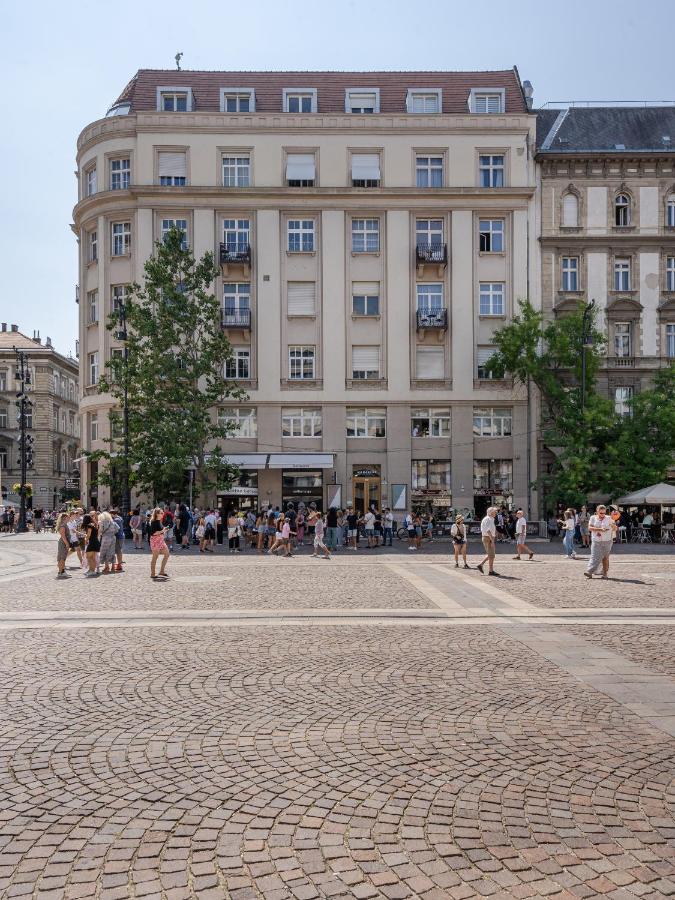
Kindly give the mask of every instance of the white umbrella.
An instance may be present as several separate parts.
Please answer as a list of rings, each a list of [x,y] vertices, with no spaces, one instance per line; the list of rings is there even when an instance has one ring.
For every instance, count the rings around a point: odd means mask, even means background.
[[[675,486],[667,484],[662,482],[642,489],[626,495],[618,499],[616,503],[626,506],[655,505],[675,506]]]

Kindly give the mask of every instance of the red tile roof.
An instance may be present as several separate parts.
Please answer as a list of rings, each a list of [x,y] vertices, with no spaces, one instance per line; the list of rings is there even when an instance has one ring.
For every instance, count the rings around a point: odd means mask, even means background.
[[[282,88],[315,88],[318,92],[318,113],[345,113],[345,88],[380,88],[380,112],[387,114],[406,112],[407,88],[442,88],[442,113],[466,114],[468,94],[472,88],[505,88],[506,113],[528,113],[516,67],[504,71],[472,72],[319,72],[263,72],[139,70],[115,103],[131,102],[131,112],[157,110],[156,89],[163,86],[190,87],[193,93],[193,110],[198,111],[218,112],[220,108],[220,89],[226,87],[255,88],[256,112],[282,112]]]

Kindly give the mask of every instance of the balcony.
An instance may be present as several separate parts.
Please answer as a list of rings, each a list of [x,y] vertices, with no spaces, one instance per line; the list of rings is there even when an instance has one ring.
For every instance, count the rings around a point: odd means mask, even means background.
[[[250,309],[226,308],[221,309],[221,325],[223,328],[238,329],[248,331],[251,329],[251,313]]]
[[[435,243],[428,244],[422,243],[417,243],[415,253],[416,266],[419,274],[423,274],[425,266],[435,266],[439,276],[442,274],[443,269],[447,268],[447,244]]]
[[[221,243],[219,256],[220,264],[227,276],[231,267],[242,267],[247,274],[250,272],[251,262],[251,248],[249,244],[237,244]]]
[[[438,332],[440,338],[443,332],[447,331],[447,321],[448,323],[447,309],[418,310],[416,314],[416,323],[417,331],[420,332],[422,337],[427,329]]]
[[[667,367],[674,361],[667,357],[645,356],[624,356],[620,357],[606,357],[604,360],[604,367],[608,369],[655,369]]]

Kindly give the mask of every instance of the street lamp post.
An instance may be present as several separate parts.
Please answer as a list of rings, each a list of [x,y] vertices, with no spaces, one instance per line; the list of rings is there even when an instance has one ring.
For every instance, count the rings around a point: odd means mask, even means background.
[[[123,383],[123,454],[124,460],[123,467],[122,514],[125,532],[129,538],[129,526],[131,507],[130,475],[129,468],[129,423],[128,400],[128,346],[127,341],[128,335],[125,303],[121,300],[118,310],[121,329],[118,334],[118,338],[124,342],[123,358],[124,362]]]
[[[592,313],[595,306],[595,299],[592,299],[585,307],[582,318],[581,351],[581,401],[580,403],[582,414],[585,408],[586,390],[586,350],[593,347],[592,326]]]
[[[19,384],[19,390],[16,392],[20,433],[19,444],[21,468],[20,501],[19,521],[16,529],[17,533],[24,533],[28,531],[26,516],[26,483],[27,469],[33,465],[32,451],[33,437],[27,434],[27,414],[32,405],[26,394],[26,387],[31,384],[31,375],[28,365],[27,354],[13,347],[17,359],[16,380]]]

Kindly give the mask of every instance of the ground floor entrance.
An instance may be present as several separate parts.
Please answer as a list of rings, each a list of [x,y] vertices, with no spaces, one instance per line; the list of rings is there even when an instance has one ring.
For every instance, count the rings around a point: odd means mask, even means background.
[[[352,492],[354,509],[360,515],[373,508],[379,511],[381,507],[381,471],[379,465],[354,465],[352,475]]]

